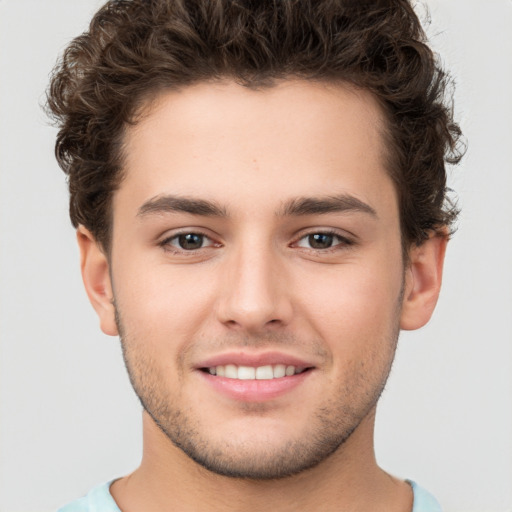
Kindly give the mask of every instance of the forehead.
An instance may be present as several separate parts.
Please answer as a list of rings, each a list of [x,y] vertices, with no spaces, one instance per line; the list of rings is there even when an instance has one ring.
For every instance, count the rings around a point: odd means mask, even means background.
[[[219,202],[226,206],[241,207],[248,212],[256,209],[252,199],[279,202],[295,197],[324,195],[328,192],[352,194],[365,202],[382,192],[382,182],[390,182],[384,169],[385,153],[382,134],[385,126],[383,113],[373,95],[350,86],[289,80],[261,89],[251,89],[229,82],[201,83],[178,91],[164,92],[148,104],[138,123],[127,128],[124,147],[124,180],[114,199],[114,212],[118,195],[139,203],[162,194],[196,195]]]

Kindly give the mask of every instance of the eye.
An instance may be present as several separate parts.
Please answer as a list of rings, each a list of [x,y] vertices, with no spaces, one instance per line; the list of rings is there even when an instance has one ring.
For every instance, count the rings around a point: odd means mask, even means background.
[[[298,242],[296,246],[309,249],[322,250],[329,249],[341,245],[351,245],[352,243],[350,240],[334,233],[326,232],[320,232],[316,233],[311,233],[303,237]]]
[[[210,238],[203,234],[190,232],[191,233],[184,233],[178,234],[164,240],[161,245],[164,246],[169,246],[176,250],[189,251],[193,251],[214,245],[214,242]]]

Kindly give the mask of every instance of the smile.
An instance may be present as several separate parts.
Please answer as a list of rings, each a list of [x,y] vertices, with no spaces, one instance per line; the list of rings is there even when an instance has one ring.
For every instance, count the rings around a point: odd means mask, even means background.
[[[196,373],[214,392],[236,401],[249,402],[262,402],[276,399],[292,393],[294,389],[301,387],[305,382],[315,378],[318,362],[311,359],[306,359],[278,351],[268,351],[261,353],[253,353],[237,350],[218,354],[198,362],[195,367]]]
[[[209,374],[230,379],[247,380],[269,380],[292,376],[302,373],[307,368],[283,364],[267,365],[255,367],[249,366],[229,364],[210,367],[205,369]]]

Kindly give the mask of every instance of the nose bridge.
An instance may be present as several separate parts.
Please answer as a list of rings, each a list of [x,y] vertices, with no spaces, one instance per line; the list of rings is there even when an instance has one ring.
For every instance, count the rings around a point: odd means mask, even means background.
[[[285,277],[280,260],[281,256],[270,241],[266,240],[261,236],[254,236],[239,243],[233,250],[226,262],[225,276],[223,286],[224,290],[221,295],[220,314],[222,322],[242,327],[249,330],[258,330],[271,323],[288,323],[291,307],[286,292]]]

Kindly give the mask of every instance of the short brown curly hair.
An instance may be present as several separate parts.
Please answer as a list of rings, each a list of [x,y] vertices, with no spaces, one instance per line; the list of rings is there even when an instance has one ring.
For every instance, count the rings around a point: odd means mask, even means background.
[[[125,126],[136,122],[140,106],[160,90],[180,88],[201,81],[229,78],[247,87],[270,87],[276,80],[289,78],[309,80],[342,81],[370,91],[376,96],[387,118],[386,145],[388,149],[387,167],[398,191],[402,236],[405,249],[412,243],[420,244],[434,232],[441,233],[452,225],[459,211],[447,197],[445,163],[457,163],[462,155],[457,149],[461,133],[453,119],[451,103],[445,92],[450,81],[430,49],[418,18],[408,0],[110,0],[95,14],[87,32],[74,39],[55,68],[48,92],[48,108],[60,128],[56,144],[56,157],[68,178],[70,194],[70,217],[75,228],[81,223],[89,229],[108,253],[110,242],[112,194],[122,181],[122,143]]]

